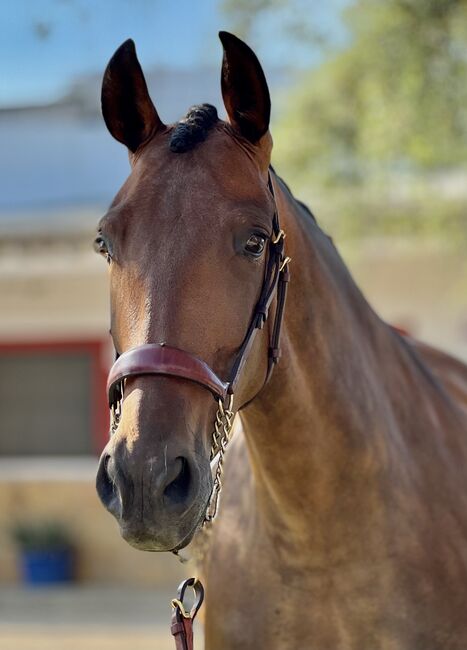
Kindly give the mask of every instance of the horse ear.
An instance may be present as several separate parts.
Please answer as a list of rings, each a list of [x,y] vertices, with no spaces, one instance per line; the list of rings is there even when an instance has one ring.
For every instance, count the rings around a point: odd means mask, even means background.
[[[135,152],[139,146],[150,138],[163,125],[150,98],[144,76],[136,55],[135,44],[130,38],[118,48],[108,64],[104,74],[101,95],[102,113],[107,127],[113,137],[127,146],[131,152]]]
[[[269,92],[265,76],[258,59],[249,46],[232,34],[222,31],[218,34],[224,48],[221,78],[221,86],[224,103],[231,123],[242,135],[252,143],[256,143],[268,130],[269,126],[271,105]]]

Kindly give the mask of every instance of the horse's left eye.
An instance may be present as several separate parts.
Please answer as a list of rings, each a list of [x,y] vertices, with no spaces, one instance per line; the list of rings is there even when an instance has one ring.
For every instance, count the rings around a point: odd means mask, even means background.
[[[259,234],[254,234],[250,236],[245,245],[245,250],[250,254],[254,256],[260,256],[264,250],[266,239],[265,237]]]

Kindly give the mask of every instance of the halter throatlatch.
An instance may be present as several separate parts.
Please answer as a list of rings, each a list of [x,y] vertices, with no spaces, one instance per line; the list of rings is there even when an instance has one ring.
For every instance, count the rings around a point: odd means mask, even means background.
[[[268,362],[266,375],[261,390],[267,383],[280,356],[280,335],[283,318],[289,274],[288,264],[291,258],[284,256],[284,245],[285,233],[280,227],[278,212],[275,204],[272,232],[268,247],[268,255],[261,293],[244,339],[238,351],[228,379],[224,381],[202,360],[188,352],[165,344],[146,344],[131,349],[119,355],[109,372],[107,388],[111,418],[110,435],[117,430],[121,414],[125,380],[130,377],[149,375],[159,375],[175,377],[193,382],[210,391],[218,403],[211,448],[211,461],[218,457],[217,465],[214,471],[214,484],[204,523],[211,523],[216,516],[218,500],[221,489],[224,456],[232,431],[235,413],[233,409],[233,396],[258,330],[262,329],[267,320],[271,303],[276,295],[276,305],[275,314],[268,351]],[[274,188],[269,172],[268,177],[268,187],[275,202]]]

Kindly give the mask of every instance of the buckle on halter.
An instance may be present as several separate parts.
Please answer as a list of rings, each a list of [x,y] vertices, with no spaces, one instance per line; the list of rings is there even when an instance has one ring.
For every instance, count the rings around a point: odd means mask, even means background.
[[[283,259],[283,260],[279,268],[279,272],[282,272],[291,261],[292,258],[287,256]]]
[[[274,245],[280,242],[282,240],[280,239],[285,239],[286,235],[286,233],[281,229],[280,229],[278,234],[273,238],[271,240],[272,244],[274,244]]]

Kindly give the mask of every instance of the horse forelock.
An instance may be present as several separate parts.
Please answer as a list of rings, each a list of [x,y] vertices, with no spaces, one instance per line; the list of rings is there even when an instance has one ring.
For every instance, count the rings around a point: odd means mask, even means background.
[[[219,119],[216,108],[209,104],[201,104],[193,106],[189,109],[185,117],[175,125],[171,134],[169,142],[169,147],[172,152],[177,153],[183,153],[192,149],[199,143],[206,139],[210,130]]]

